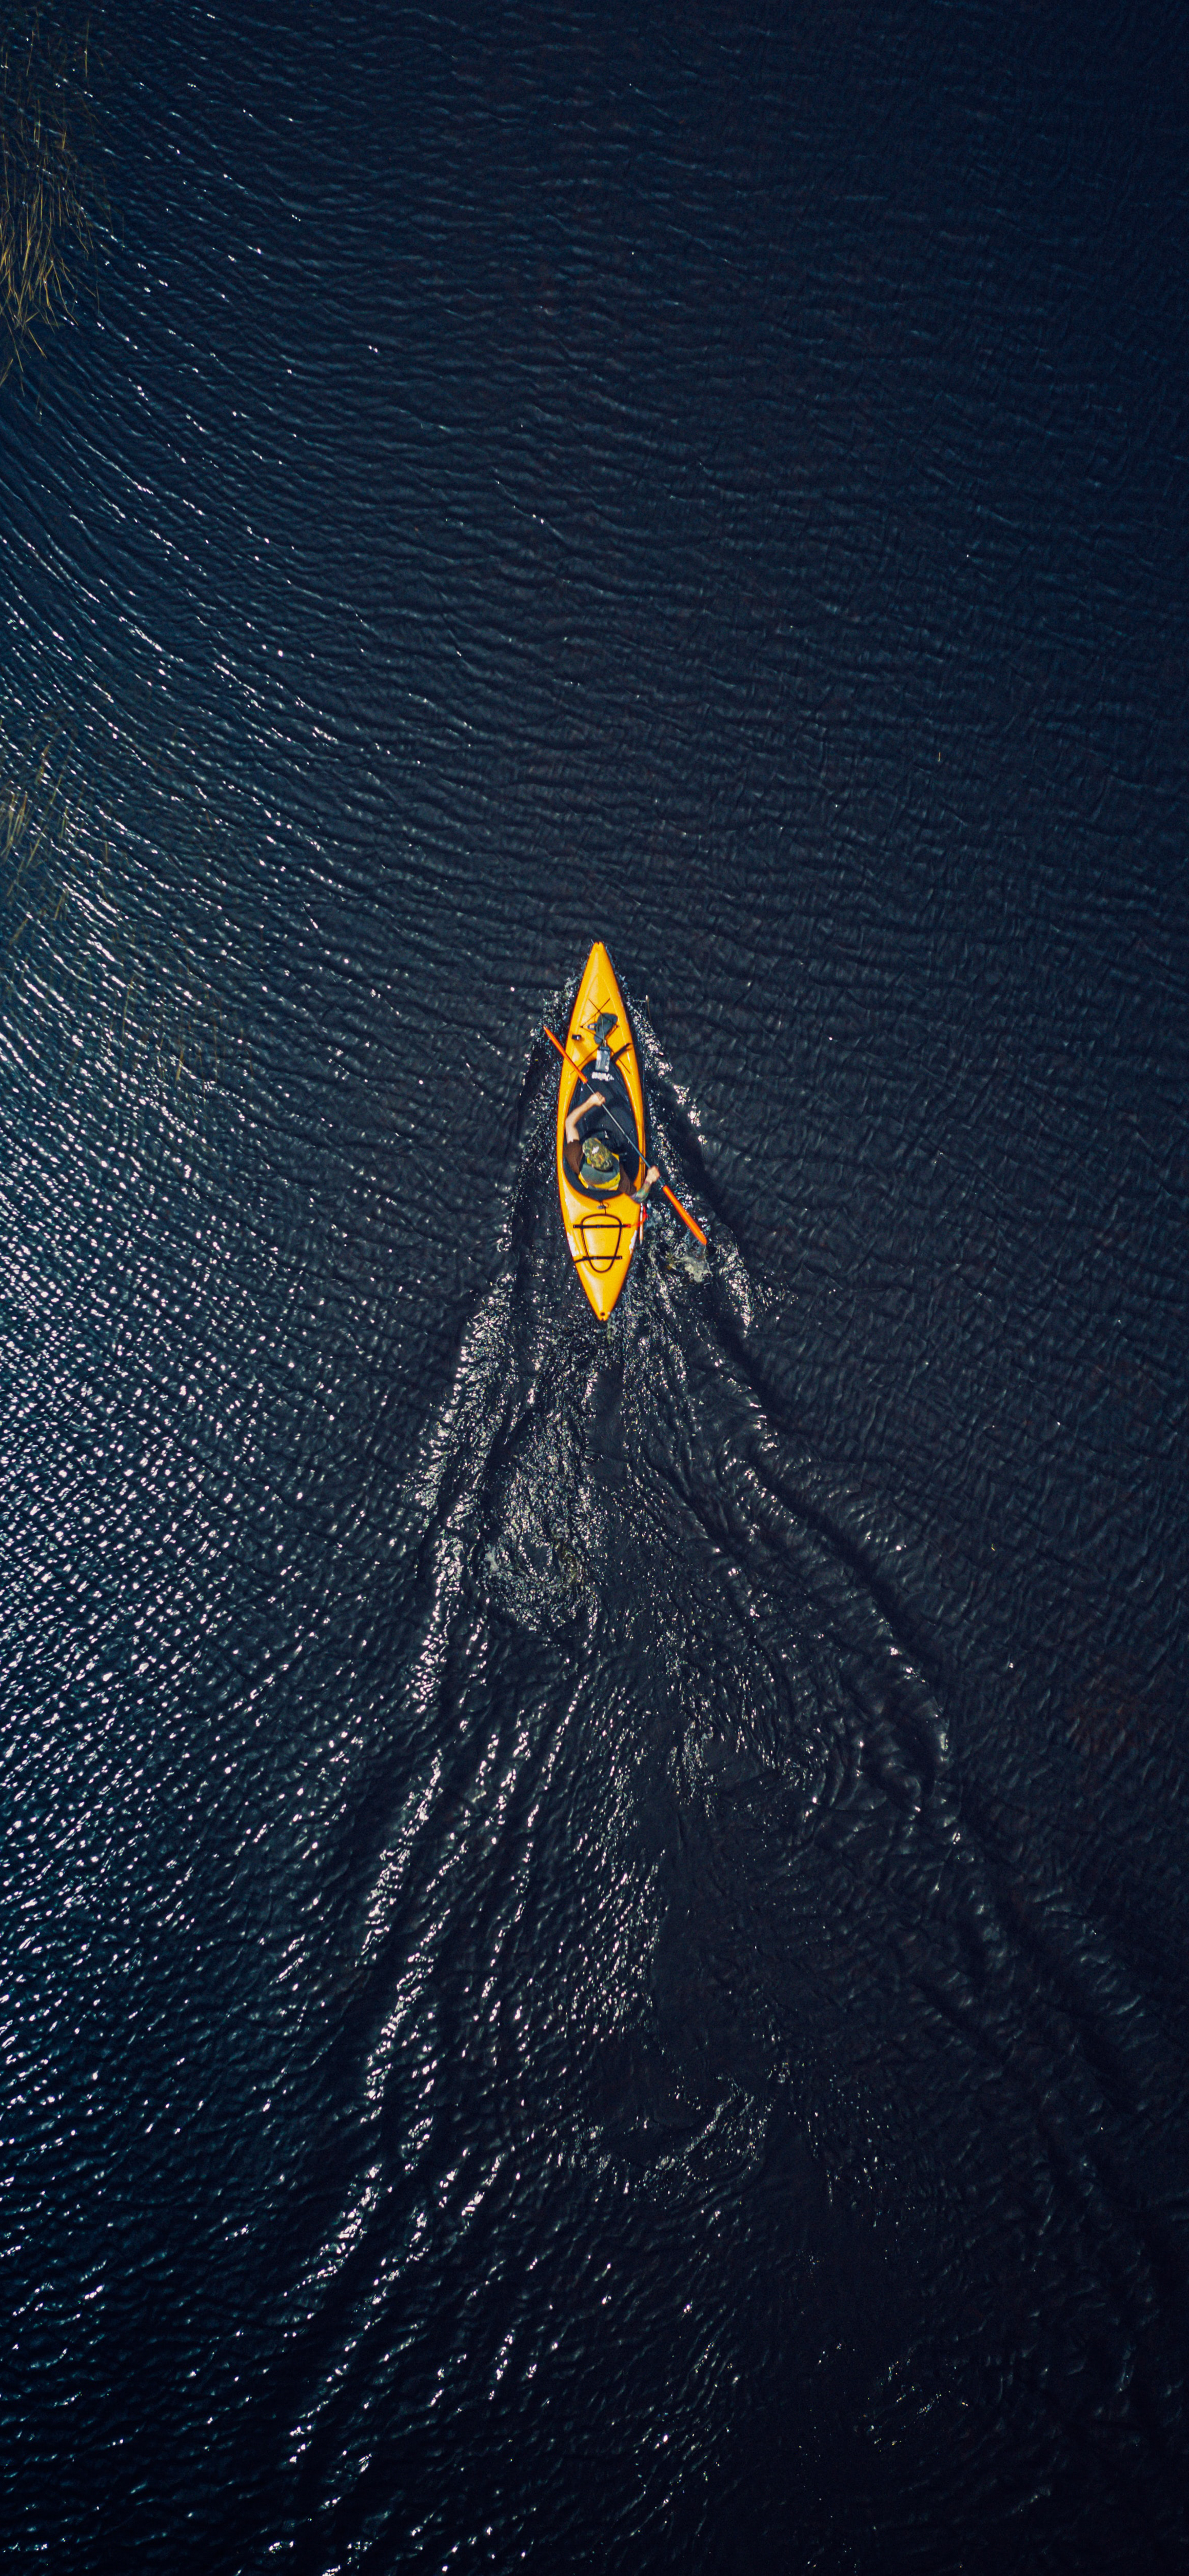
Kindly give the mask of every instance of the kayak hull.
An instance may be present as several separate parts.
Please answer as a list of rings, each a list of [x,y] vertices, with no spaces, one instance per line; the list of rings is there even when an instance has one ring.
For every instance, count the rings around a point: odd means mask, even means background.
[[[591,950],[572,1008],[559,1087],[556,1130],[556,1163],[563,1227],[580,1282],[597,1318],[606,1323],[626,1280],[641,1226],[643,1212],[626,1188],[612,1197],[596,1199],[576,1188],[564,1164],[565,1123],[577,1092],[586,1097],[585,1069],[593,1062],[596,1042],[590,1026],[600,1013],[613,1013],[618,1021],[609,1040],[626,1097],[619,1107],[621,1119],[631,1118],[641,1170],[645,1156],[645,1125],[642,1080],[628,1017],[605,945],[597,941]],[[615,1133],[607,1137],[630,1164],[630,1148]]]

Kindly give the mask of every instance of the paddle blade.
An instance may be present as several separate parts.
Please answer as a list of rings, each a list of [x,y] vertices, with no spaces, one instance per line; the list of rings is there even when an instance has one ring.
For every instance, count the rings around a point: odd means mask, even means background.
[[[708,1240],[706,1235],[669,1187],[662,1182],[663,1195],[676,1211],[695,1238],[703,1247],[707,1247]]]

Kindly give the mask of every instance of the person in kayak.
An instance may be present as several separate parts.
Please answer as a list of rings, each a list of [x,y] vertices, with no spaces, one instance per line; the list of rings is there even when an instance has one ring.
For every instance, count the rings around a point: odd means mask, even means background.
[[[579,1107],[571,1109],[566,1120],[563,1160],[570,1177],[585,1191],[601,1198],[624,1194],[644,1208],[651,1190],[659,1178],[657,1166],[648,1166],[641,1186],[635,1190],[626,1190],[619,1156],[598,1134],[580,1136],[581,1123],[591,1110],[605,1106],[603,1093],[595,1091]]]

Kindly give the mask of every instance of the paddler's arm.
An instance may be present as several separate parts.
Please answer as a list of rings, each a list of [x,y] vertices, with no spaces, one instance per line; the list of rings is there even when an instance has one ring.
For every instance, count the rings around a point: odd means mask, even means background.
[[[571,1110],[567,1117],[565,1125],[565,1143],[574,1144],[578,1142],[578,1130],[581,1121],[591,1109],[605,1105],[602,1093],[595,1092],[579,1108]]]
[[[626,1194],[640,1206],[645,1204],[652,1188],[660,1176],[657,1166],[648,1166],[643,1183],[638,1190]]]

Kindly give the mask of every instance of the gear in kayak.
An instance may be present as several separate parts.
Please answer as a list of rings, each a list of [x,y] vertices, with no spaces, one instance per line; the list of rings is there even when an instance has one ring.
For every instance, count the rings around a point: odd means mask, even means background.
[[[614,1079],[614,1064],[608,1041],[612,1030],[618,1025],[618,1013],[601,1012],[589,1026],[596,1041],[596,1055],[586,1069],[586,1077],[588,1081],[608,1082]]]

